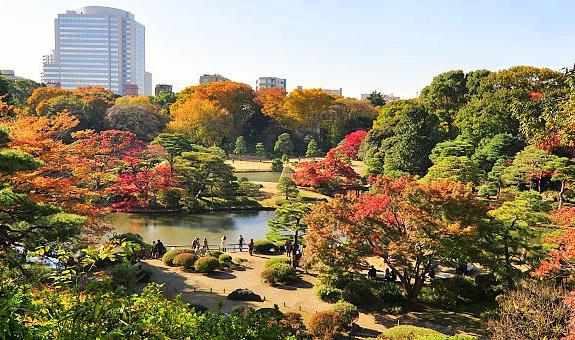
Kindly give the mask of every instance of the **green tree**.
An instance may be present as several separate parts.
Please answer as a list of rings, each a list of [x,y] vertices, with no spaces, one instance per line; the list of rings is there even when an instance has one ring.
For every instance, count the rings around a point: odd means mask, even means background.
[[[541,250],[541,246],[536,240],[542,233],[541,227],[549,222],[548,212],[550,207],[544,202],[540,194],[534,191],[524,191],[512,201],[505,202],[499,207],[488,212],[489,219],[482,227],[482,243],[481,247],[485,253],[484,262],[506,285],[508,289],[513,288],[517,279],[521,277],[525,271],[521,268],[529,264],[529,257],[537,258],[537,252]]]
[[[292,179],[291,176],[283,176],[279,179],[278,183],[277,188],[279,192],[283,195],[285,195],[285,200],[289,200],[298,196],[299,195],[299,191],[296,184]]]
[[[294,146],[291,137],[288,133],[281,133],[283,134],[279,135],[277,140],[274,146],[274,152],[279,155],[288,155],[288,156],[292,154]]]
[[[462,156],[469,157],[473,154],[475,147],[470,141],[460,136],[455,139],[442,142],[436,144],[432,151],[429,157],[431,161],[435,162],[435,160],[439,158],[451,156],[460,157]]]
[[[287,201],[275,210],[276,217],[268,222],[270,228],[269,239],[278,240],[293,239],[292,248],[291,265],[295,268],[297,265],[296,252],[300,243],[299,238],[305,234],[307,230],[307,224],[302,220],[311,210],[310,205],[300,202]]]
[[[558,199],[559,203],[558,208],[562,207],[565,200],[564,196],[567,183],[573,183],[575,180],[575,162],[569,158],[563,157],[552,157],[545,166],[545,170],[552,172],[551,179],[553,181],[560,182],[560,188],[558,194]]]
[[[306,157],[318,157],[320,154],[317,143],[315,140],[316,139],[311,139],[308,144],[307,147],[306,153]]]
[[[267,152],[265,146],[263,142],[258,142],[255,146],[255,147],[256,154],[259,158],[260,163],[264,157],[265,158],[267,154]]]
[[[435,158],[434,165],[430,167],[427,174],[423,178],[424,181],[431,181],[443,178],[450,178],[465,183],[471,182],[472,183],[477,182],[479,170],[474,162],[465,156],[446,156],[446,157]]]
[[[153,140],[161,131],[164,128],[165,122],[155,105],[138,102],[128,102],[124,103],[117,103],[108,110],[106,114],[106,120],[110,129],[122,130],[132,132],[140,139],[147,141]]]
[[[247,154],[248,152],[248,146],[246,141],[244,137],[240,136],[236,138],[234,153],[238,156],[239,160],[241,160],[241,156]]]
[[[504,183],[510,185],[517,185],[526,184],[529,189],[533,189],[535,185],[538,192],[541,192],[542,186],[541,186],[543,178],[550,175],[550,171],[546,167],[547,163],[555,157],[546,151],[533,146],[527,146],[524,150],[516,154],[512,164],[506,168],[502,176]]]
[[[502,158],[510,159],[519,151],[524,147],[524,142],[510,134],[504,133],[502,134],[498,134],[488,139],[484,140],[480,146],[475,151],[472,158],[483,171],[486,172],[490,171],[496,161]]]
[[[165,149],[167,154],[166,160],[173,166],[174,161],[174,157],[181,155],[184,152],[189,152],[193,151],[200,152],[204,152],[208,150],[202,146],[197,145],[192,142],[191,138],[183,134],[177,133],[160,133],[151,143],[153,146],[154,144],[161,145]]]
[[[382,93],[374,90],[374,91],[369,94],[366,99],[369,100],[374,107],[381,107],[385,105],[387,103],[386,102]]]

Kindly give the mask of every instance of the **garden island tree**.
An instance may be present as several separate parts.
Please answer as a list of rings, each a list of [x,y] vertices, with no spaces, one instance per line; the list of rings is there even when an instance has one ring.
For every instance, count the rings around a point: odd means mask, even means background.
[[[295,268],[297,265],[297,258],[296,253],[300,244],[300,237],[303,237],[307,230],[307,223],[303,218],[310,213],[311,207],[310,205],[302,202],[292,201],[287,201],[275,210],[276,217],[268,222],[271,230],[267,237],[276,240],[286,240],[291,239],[292,241],[291,265]]]

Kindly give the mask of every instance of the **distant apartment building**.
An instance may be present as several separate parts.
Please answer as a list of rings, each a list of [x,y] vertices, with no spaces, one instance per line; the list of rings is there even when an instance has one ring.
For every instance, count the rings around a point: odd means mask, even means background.
[[[0,70],[0,76],[13,80],[20,80],[24,79],[24,78],[16,76],[14,70]]]
[[[219,74],[202,74],[199,79],[199,83],[202,84],[214,82],[225,81],[231,81]]]
[[[52,54],[43,57],[43,65],[42,82],[49,84],[58,84],[65,89],[72,89],[85,86],[100,86],[110,90],[116,94],[125,95],[127,90],[131,96],[137,87],[137,95],[152,95],[152,80],[151,73],[145,71],[145,27],[135,20],[135,16],[131,13],[119,9],[97,6],[88,6],[77,10],[67,11],[63,14],[59,14],[55,21],[55,47]]]
[[[172,85],[164,84],[157,84],[155,87],[154,94],[157,95],[158,95],[163,92],[172,92],[173,88]]]
[[[260,89],[269,88],[279,88],[285,90],[286,90],[286,79],[279,78],[275,77],[259,77],[256,81],[256,91]]]
[[[332,95],[343,96],[342,93],[342,88],[338,88],[340,89],[321,89],[326,93]]]
[[[392,94],[383,94],[383,97],[386,102],[397,101],[395,100],[400,100],[401,98]],[[368,99],[368,98],[370,95],[370,93],[366,94],[361,94],[361,97],[359,97],[363,100]]]

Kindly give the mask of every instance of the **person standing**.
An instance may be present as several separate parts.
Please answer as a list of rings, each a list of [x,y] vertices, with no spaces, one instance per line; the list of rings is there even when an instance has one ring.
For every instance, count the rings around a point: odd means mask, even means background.
[[[152,241],[151,256],[154,259],[158,258],[157,257],[157,245],[155,240]]]
[[[248,244],[248,248],[250,256],[253,256],[254,244],[254,242],[252,238]]]
[[[203,249],[206,251],[210,250],[209,249],[207,237],[204,237],[203,240]]]
[[[227,250],[227,238],[224,234],[221,239],[221,247],[220,247],[222,252],[226,252]]]
[[[244,240],[242,235],[240,235],[238,239],[238,243],[239,251],[242,252],[243,252],[243,248]]]

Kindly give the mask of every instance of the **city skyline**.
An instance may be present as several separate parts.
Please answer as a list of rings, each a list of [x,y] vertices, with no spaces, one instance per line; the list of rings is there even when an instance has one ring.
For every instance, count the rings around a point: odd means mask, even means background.
[[[173,84],[175,91],[197,83],[200,75],[208,73],[220,73],[232,80],[246,83],[254,87],[257,78],[270,75],[287,79],[289,92],[299,85],[305,88],[343,88],[346,96],[356,97],[374,90],[412,98],[438,73],[452,69],[474,70],[482,68],[496,70],[516,65],[531,65],[556,69],[571,65],[574,48],[564,42],[575,30],[575,25],[568,20],[575,11],[566,1],[553,1],[540,9],[536,1],[512,1],[504,3],[487,1],[492,6],[485,6],[449,1],[431,5],[420,1],[392,2],[364,1],[361,6],[352,6],[345,2],[316,2],[264,3],[259,1],[233,2],[171,1],[159,6],[151,1],[107,1],[92,2],[67,0],[56,2],[7,3],[2,7],[13,15],[6,16],[0,24],[4,30],[11,30],[12,50],[0,55],[0,69],[12,69],[20,76],[39,81],[42,67],[42,56],[53,47],[53,18],[66,10],[98,5],[117,8],[133,13],[147,28],[147,69],[154,73],[154,84]],[[526,15],[537,11],[538,16]]]

